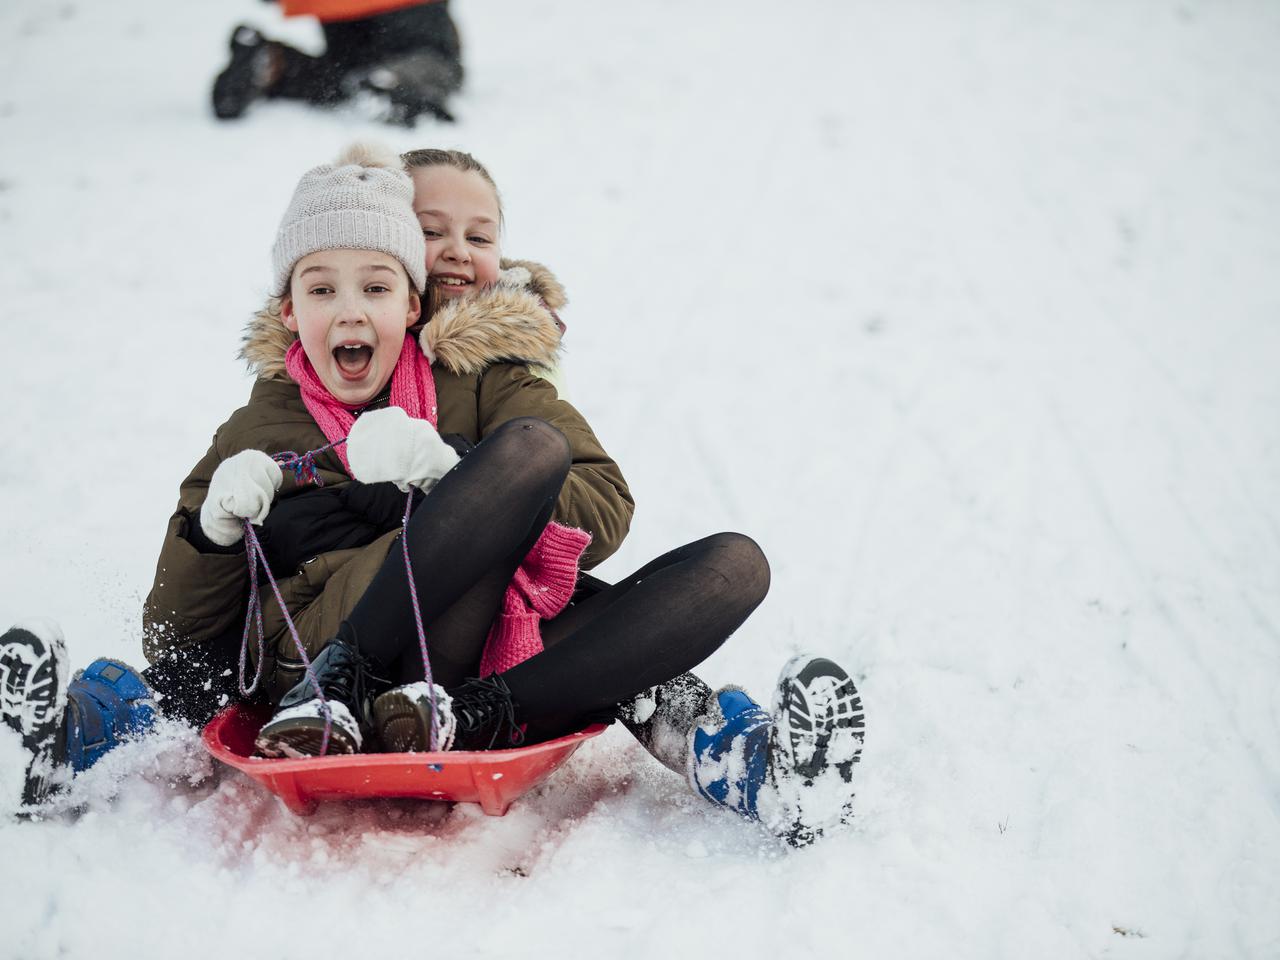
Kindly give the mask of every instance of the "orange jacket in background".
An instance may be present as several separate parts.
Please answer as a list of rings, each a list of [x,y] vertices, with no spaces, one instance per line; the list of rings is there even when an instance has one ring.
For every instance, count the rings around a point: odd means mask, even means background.
[[[395,10],[424,4],[436,0],[279,0],[285,16],[295,16],[308,15],[316,17],[322,22],[327,22],[360,19]]]

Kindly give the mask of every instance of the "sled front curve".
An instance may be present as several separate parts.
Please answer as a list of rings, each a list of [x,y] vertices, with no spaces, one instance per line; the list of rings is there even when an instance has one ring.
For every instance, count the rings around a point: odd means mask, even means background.
[[[277,796],[294,814],[309,815],[321,801],[400,797],[478,803],[486,815],[502,816],[516,799],[544,781],[574,753],[582,743],[606,730],[605,724],[595,724],[568,736],[526,747],[486,751],[457,751],[426,753],[376,753],[292,759],[271,759],[252,756],[256,734],[273,713],[268,706],[234,703],[217,714],[202,730],[202,741],[212,756],[252,777]]]

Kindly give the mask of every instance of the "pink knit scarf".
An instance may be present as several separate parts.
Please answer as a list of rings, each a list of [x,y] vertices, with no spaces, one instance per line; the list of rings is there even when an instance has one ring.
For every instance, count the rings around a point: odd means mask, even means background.
[[[516,573],[504,597],[503,606],[492,626],[480,664],[480,676],[502,672],[543,650],[538,621],[558,615],[569,602],[576,584],[580,557],[592,538],[588,532],[550,522]],[[307,410],[331,443],[347,437],[361,407],[343,404],[327,390],[308,359],[300,341],[292,343],[285,358],[287,372],[298,385]],[[401,353],[391,377],[390,404],[404,409],[411,417],[425,419],[436,427],[438,416],[435,387],[430,363],[411,336],[406,336]],[[335,448],[347,472],[351,473],[344,443]]]
[[[349,406],[336,399],[327,389],[314,369],[299,340],[295,340],[286,353],[285,361],[288,374],[299,386],[306,408],[331,443],[347,436],[362,405]],[[418,348],[412,336],[406,336],[391,378],[390,391],[390,405],[402,408],[413,418],[424,419],[436,427],[438,416],[434,379],[427,359]],[[351,473],[345,445],[335,448],[346,470]]]

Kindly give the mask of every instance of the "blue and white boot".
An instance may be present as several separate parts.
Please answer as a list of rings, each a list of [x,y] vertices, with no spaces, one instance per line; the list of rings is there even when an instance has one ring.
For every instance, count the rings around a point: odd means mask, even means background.
[[[17,623],[0,637],[0,719],[20,737],[26,766],[22,774],[20,808],[32,806],[44,800],[56,785],[61,768],[60,745],[67,694],[68,666],[62,630],[51,620],[33,619]]]
[[[152,692],[138,671],[123,662],[101,657],[75,676],[69,685],[65,733],[64,760],[76,774],[89,768],[126,738],[141,735],[153,727],[157,717],[157,708]]]
[[[865,731],[861,699],[846,671],[827,658],[800,656],[789,661],[781,672],[775,694],[772,717],[738,687],[728,686],[716,691],[707,703],[707,709],[690,731],[689,781],[701,796],[759,822],[795,846],[805,846],[847,819],[853,801],[852,770],[859,759]]]
[[[773,722],[771,717],[738,686],[721,687],[707,701],[706,712],[696,720],[690,731],[689,779],[696,792],[711,802],[731,809],[750,819],[758,819],[759,794],[767,779]]]
[[[137,670],[119,661],[101,658],[67,682],[68,669],[64,638],[59,626],[51,620],[35,619],[17,623],[0,638],[0,717],[20,735],[29,759],[21,801],[22,808],[38,805],[74,775],[90,767],[125,738],[138,735],[152,728],[157,717],[153,694]]]

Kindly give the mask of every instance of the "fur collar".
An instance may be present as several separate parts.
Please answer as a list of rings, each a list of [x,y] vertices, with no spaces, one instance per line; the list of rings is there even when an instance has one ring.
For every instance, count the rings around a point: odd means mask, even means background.
[[[561,335],[555,312],[568,302],[564,289],[549,269],[532,261],[503,260],[500,283],[469,298],[447,302],[419,331],[419,344],[431,361],[458,375],[478,374],[494,362],[513,361],[549,370],[557,365]],[[292,382],[285,369],[285,354],[297,337],[280,321],[278,301],[273,299],[253,316],[246,327],[239,355],[259,379]]]

